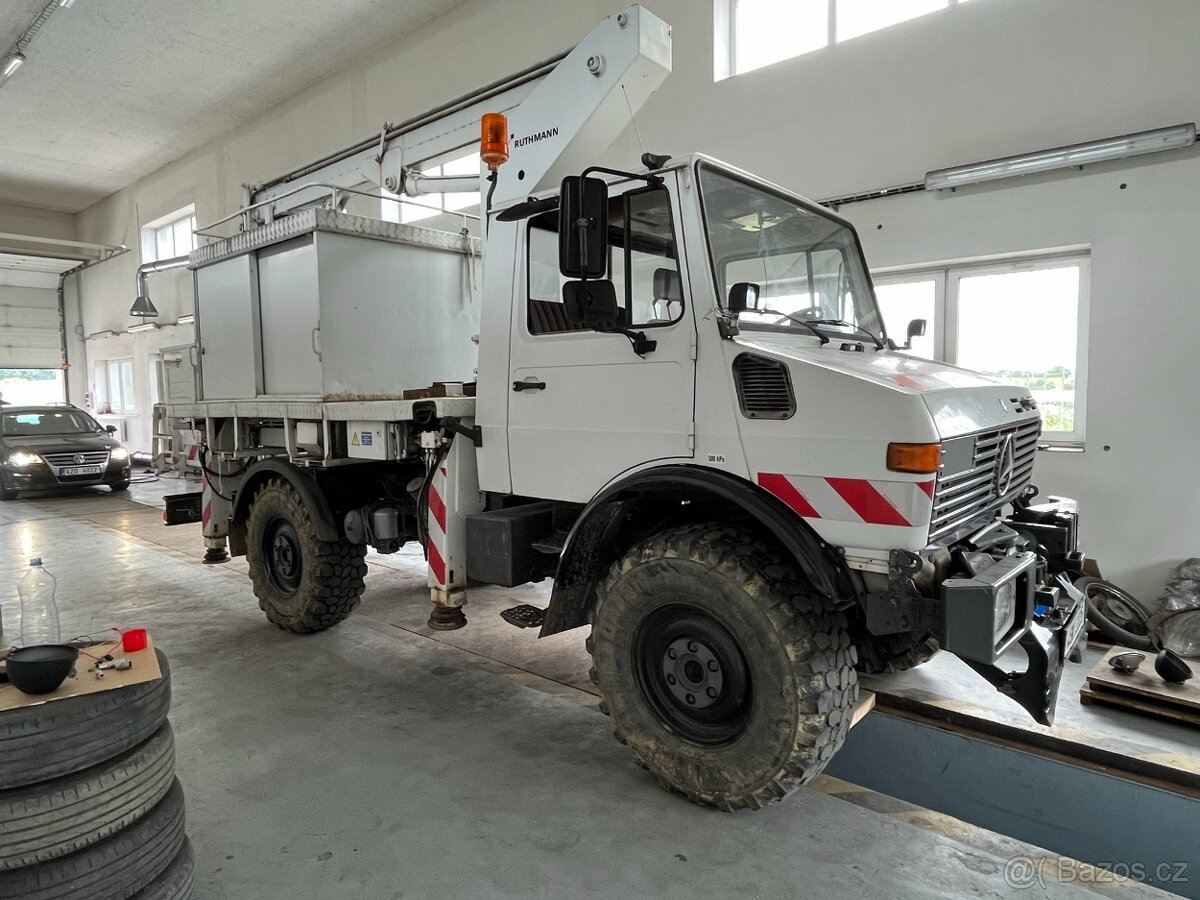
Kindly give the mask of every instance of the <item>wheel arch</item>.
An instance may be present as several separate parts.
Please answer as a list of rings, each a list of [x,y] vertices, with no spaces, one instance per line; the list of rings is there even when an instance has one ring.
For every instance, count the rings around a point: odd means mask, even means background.
[[[587,504],[569,532],[555,573],[551,598],[539,636],[546,636],[586,625],[596,598],[597,587],[610,565],[639,540],[661,527],[710,518],[717,512],[747,517],[794,561],[819,594],[834,601],[854,593],[839,551],[820,538],[811,527],[765,490],[730,473],[695,465],[668,465],[641,470],[606,487]]]
[[[273,477],[280,477],[289,483],[300,496],[321,540],[328,541],[340,540],[341,536],[328,501],[314,478],[287,462],[275,459],[266,459],[253,464],[243,477],[234,501],[230,524],[229,542],[231,555],[245,555],[247,521],[253,499],[260,486]]]

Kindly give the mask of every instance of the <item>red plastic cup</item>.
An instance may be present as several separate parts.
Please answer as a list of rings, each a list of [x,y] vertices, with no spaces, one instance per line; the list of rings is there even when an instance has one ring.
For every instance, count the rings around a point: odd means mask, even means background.
[[[122,647],[123,651],[128,653],[143,650],[148,646],[147,631],[143,628],[137,628],[122,632]]]

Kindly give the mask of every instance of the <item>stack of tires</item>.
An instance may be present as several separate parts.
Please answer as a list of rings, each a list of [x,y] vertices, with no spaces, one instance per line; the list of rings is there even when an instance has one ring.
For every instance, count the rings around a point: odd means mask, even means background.
[[[194,890],[194,859],[184,832],[184,797],[174,770],[174,742],[167,716],[170,700],[170,674],[165,655],[157,654],[163,677],[155,681],[0,712],[0,899],[187,900]]]

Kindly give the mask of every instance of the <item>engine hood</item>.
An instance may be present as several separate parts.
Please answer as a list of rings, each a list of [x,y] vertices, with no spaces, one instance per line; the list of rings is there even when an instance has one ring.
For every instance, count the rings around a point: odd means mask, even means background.
[[[747,331],[734,338],[739,347],[787,362],[793,368],[797,384],[804,384],[802,367],[814,367],[878,386],[882,390],[920,397],[930,414],[940,435],[945,438],[1037,418],[1036,405],[1026,387],[1003,382],[966,369],[893,351],[877,351],[868,347],[861,352],[839,349],[835,339],[823,347],[815,339],[802,335]]]
[[[50,452],[76,452],[114,449],[122,445],[107,435],[84,433],[85,434],[33,435],[19,435],[5,436],[2,441],[3,447],[9,452],[23,451],[35,453]]]

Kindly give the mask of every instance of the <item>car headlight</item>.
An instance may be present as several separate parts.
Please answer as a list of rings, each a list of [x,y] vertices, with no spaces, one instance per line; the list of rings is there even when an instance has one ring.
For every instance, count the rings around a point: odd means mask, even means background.
[[[1015,621],[1017,584],[1015,579],[1009,579],[995,588],[994,619],[994,635],[997,640],[1001,639],[1011,628]]]
[[[8,461],[13,467],[24,468],[41,462],[41,458],[35,454],[23,451],[18,451],[13,453],[8,457]]]
[[[129,459],[129,454],[128,450],[122,447],[117,447],[112,449],[111,454],[111,459],[115,461],[121,461]]]

